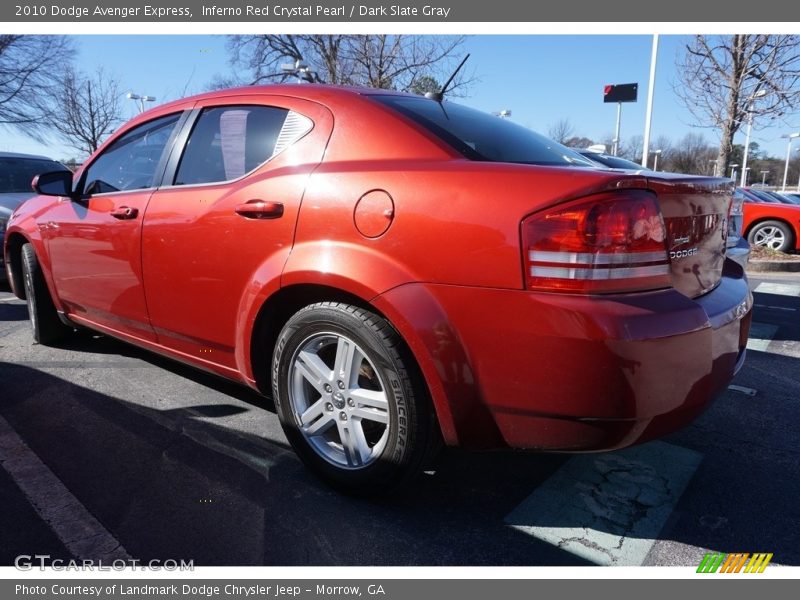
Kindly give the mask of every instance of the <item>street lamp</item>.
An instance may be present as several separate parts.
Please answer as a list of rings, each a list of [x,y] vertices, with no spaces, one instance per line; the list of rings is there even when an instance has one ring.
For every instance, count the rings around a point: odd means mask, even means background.
[[[748,120],[743,158],[742,169],[741,186],[746,186],[747,167],[751,134],[753,125],[754,115],[752,108],[756,98],[762,97],[767,94],[767,90],[760,90],[747,99],[749,103],[747,108]]]
[[[304,83],[302,82],[313,83],[319,80],[316,72],[311,70],[307,63],[299,59],[292,63],[287,63],[281,64],[281,69],[283,73],[295,75],[298,83]]]
[[[730,178],[733,179],[735,179],[736,167],[740,166],[739,165],[738,163],[733,163],[730,165],[731,169],[731,174]]]
[[[788,142],[786,159],[782,187],[782,192],[786,192],[786,187],[787,181],[789,164],[793,139],[800,137],[800,132],[795,132],[781,137],[788,138]]]
[[[749,172],[751,169],[751,167],[747,167],[743,169],[743,179],[744,183],[743,187],[747,186],[747,182],[749,177]]]
[[[144,112],[145,108],[144,106],[144,102],[153,102],[157,99],[153,96],[136,94],[132,92],[128,92],[126,96],[129,99],[134,100],[139,100],[140,108],[140,112]]]
[[[650,153],[655,155],[654,158],[654,165],[653,170],[657,172],[657,167],[659,155],[661,155],[662,151],[662,149],[658,149],[650,152]]]
[[[770,172],[769,170],[761,170],[760,172],[762,175],[762,187],[766,186],[765,185],[765,181],[766,177]]]

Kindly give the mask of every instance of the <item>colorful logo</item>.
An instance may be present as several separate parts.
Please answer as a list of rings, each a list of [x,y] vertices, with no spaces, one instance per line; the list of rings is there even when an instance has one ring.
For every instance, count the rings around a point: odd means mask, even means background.
[[[731,554],[717,553],[706,553],[703,559],[697,569],[696,573],[763,573],[773,556],[773,553],[735,553]]]

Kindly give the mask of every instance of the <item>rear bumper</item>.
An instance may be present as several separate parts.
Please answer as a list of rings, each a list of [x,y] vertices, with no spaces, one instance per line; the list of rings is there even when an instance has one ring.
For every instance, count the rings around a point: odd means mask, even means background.
[[[380,297],[396,309],[414,311],[414,286],[422,296],[435,298],[442,320],[433,319],[429,310],[419,311],[424,317],[414,325],[427,354],[422,361],[434,364],[436,381],[426,372],[447,443],[471,446],[502,446],[575,451],[608,450],[659,437],[689,423],[722,391],[743,363],[753,301],[742,268],[728,260],[719,287],[699,298],[690,299],[673,290],[608,297],[587,297],[519,291],[418,284],[395,289]],[[415,354],[422,350],[417,342],[411,344]]]
[[[744,269],[746,268],[750,254],[750,245],[745,238],[740,237],[734,246],[727,248],[726,255],[727,258],[732,260],[738,264]]]

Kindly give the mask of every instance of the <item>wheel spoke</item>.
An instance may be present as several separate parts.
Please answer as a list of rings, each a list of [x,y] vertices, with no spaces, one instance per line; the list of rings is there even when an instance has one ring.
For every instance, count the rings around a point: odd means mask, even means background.
[[[332,426],[334,422],[332,417],[332,413],[325,412],[325,403],[323,399],[320,399],[302,414],[300,418],[303,430],[307,435],[312,436],[319,435],[325,432]]]
[[[383,424],[389,424],[388,402],[383,391],[376,391],[360,388],[349,392],[350,398],[356,403],[351,413],[352,417],[359,420],[363,419]]]
[[[295,367],[303,376],[320,394],[324,394],[324,384],[328,382],[332,379],[332,372],[325,364],[317,354],[307,351],[303,351],[298,354]]]
[[[384,392],[360,388],[349,391],[349,396],[356,402],[356,406],[366,407],[376,409],[383,411],[388,411],[389,406]]]
[[[339,337],[337,345],[334,368],[334,377],[343,381],[347,387],[351,387],[358,379],[358,370],[360,366],[362,356],[355,343],[343,337]]]
[[[338,424],[339,433],[343,449],[349,466],[359,466],[365,463],[370,456],[371,450],[367,442],[360,421],[348,420],[350,421],[339,421]]]

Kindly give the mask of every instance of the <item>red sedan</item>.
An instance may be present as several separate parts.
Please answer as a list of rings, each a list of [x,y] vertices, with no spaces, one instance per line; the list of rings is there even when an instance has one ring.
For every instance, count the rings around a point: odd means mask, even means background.
[[[79,326],[89,328],[241,382],[272,396],[288,439],[305,462],[328,482],[363,493],[395,485],[425,465],[441,444],[574,451],[614,449],[665,434],[691,421],[728,383],[743,363],[753,301],[742,268],[724,257],[731,192],[730,180],[598,169],[586,164],[578,154],[513,123],[453,103],[376,90],[290,85],[220,91],[175,102],[142,114],[118,130],[72,179],[58,173],[38,176],[37,193],[9,220],[4,252],[15,295],[27,299],[35,340],[50,344]]]

